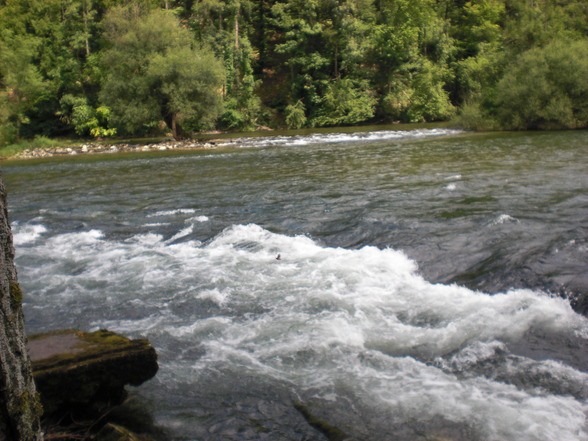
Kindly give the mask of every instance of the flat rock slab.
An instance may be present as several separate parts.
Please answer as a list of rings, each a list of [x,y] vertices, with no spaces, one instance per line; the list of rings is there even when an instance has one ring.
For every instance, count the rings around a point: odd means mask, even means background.
[[[29,337],[28,347],[31,360],[33,363],[42,360],[67,353],[71,354],[78,353],[83,351],[83,341],[80,336],[73,332],[69,332],[62,334],[49,334],[38,336]]]
[[[125,384],[137,386],[153,377],[158,370],[157,357],[155,350],[147,340],[131,340],[125,337],[105,330],[89,333],[72,330],[29,336],[29,352],[33,366],[33,374],[46,414],[69,412],[81,413],[86,412],[91,413],[121,402],[126,397]]]

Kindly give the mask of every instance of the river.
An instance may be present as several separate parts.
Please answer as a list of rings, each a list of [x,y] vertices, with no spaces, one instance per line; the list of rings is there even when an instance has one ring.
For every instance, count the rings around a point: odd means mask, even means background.
[[[97,156],[3,163],[3,176],[8,191],[20,282],[25,292],[26,327],[30,333],[67,328],[94,330],[101,328],[150,339],[159,353],[160,370],[155,378],[133,391],[171,440],[324,440],[326,436],[306,422],[295,403],[357,440],[588,441],[588,319],[570,307],[576,295],[587,293],[588,279],[588,132],[569,132],[472,134],[449,129],[419,129],[254,138],[225,143],[216,150]]]

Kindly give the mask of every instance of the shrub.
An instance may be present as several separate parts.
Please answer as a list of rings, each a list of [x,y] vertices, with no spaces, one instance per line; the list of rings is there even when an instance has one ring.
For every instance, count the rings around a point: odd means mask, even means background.
[[[496,88],[496,116],[502,127],[509,129],[572,129],[588,127],[588,39],[579,41],[555,41],[542,48],[533,49],[523,54],[519,61],[506,71]]]
[[[305,106],[300,100],[294,104],[288,105],[285,110],[285,117],[286,123],[289,128],[294,128],[298,129],[302,127],[306,124],[307,119],[305,113]]]
[[[404,65],[403,69],[406,73],[393,81],[391,91],[382,99],[382,108],[387,118],[404,122],[419,122],[443,120],[449,118],[454,114],[455,110],[444,87],[448,74],[446,70],[435,65],[431,62],[423,58]]]
[[[360,123],[370,119],[374,116],[377,100],[371,90],[367,81],[354,81],[347,79],[341,79],[327,84],[325,93],[321,101],[321,106],[317,116],[314,120],[312,125],[323,126],[351,125]]]

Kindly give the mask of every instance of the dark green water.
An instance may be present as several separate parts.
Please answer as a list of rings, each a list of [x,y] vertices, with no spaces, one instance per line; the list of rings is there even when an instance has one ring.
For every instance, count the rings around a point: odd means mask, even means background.
[[[323,439],[323,435],[306,424],[292,403],[301,401],[357,439],[413,440],[425,433],[457,440],[586,440],[588,320],[571,310],[568,298],[587,293],[588,283],[588,132],[473,134],[422,131],[385,135],[373,133],[250,140],[213,151],[82,158],[3,164],[14,230],[20,279],[27,292],[26,320],[30,332],[72,327],[91,329],[102,327],[151,339],[160,353],[161,369],[155,380],[139,388],[138,395],[151,402],[155,417],[173,439]]]

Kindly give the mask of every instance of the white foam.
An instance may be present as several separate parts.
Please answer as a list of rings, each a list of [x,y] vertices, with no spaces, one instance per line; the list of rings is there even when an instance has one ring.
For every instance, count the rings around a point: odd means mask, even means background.
[[[186,223],[191,222],[195,222],[204,223],[209,221],[210,220],[207,216],[202,215],[194,217],[185,220]]]
[[[193,225],[190,225],[177,233],[168,240],[167,239],[166,243],[172,243],[177,240],[188,235],[192,233],[194,229]]]
[[[519,223],[519,220],[507,214],[501,214],[494,220],[492,222],[493,225],[498,225],[508,223]]]
[[[193,209],[189,209],[184,208],[180,209],[170,210],[159,211],[151,214],[146,217],[162,217],[173,216],[181,214],[195,214],[197,210]]]
[[[229,293],[225,291],[223,292],[217,289],[207,289],[209,290],[204,290],[199,293],[197,297],[203,300],[209,300],[215,303],[220,306],[222,306],[226,303],[229,296]]]
[[[435,363],[444,369],[452,371],[462,372],[479,363],[491,360],[496,357],[497,353],[503,353],[507,351],[507,347],[503,342],[495,341],[486,342],[484,341],[475,341],[470,345],[466,346],[448,359],[445,359],[441,357],[436,358]]]
[[[17,223],[12,224],[13,238],[13,242],[15,246],[21,246],[36,241],[43,233],[47,232],[47,228],[45,226],[38,224],[29,224],[21,225]]]
[[[366,132],[336,133],[321,133],[309,135],[278,136],[274,137],[263,137],[241,138],[233,140],[228,140],[217,145],[223,147],[229,147],[233,146],[244,147],[271,146],[293,146],[355,142],[371,142],[407,139],[414,139],[454,135],[463,133],[463,130],[453,129],[414,129],[412,130],[400,130],[394,131],[386,130]]]
[[[306,236],[284,236],[253,225],[238,225],[230,227],[205,244],[195,241],[175,242],[192,231],[189,225],[168,240],[157,234],[142,234],[123,241],[107,240],[99,230],[44,237],[18,251],[21,256],[50,256],[44,265],[21,269],[33,303],[81,313],[95,328],[104,327],[131,334],[165,335],[171,348],[198,342],[205,354],[199,358],[173,358],[173,349],[168,350],[162,366],[164,380],[196,386],[208,373],[240,370],[285,381],[299,391],[317,389],[320,396],[335,396],[341,393],[336,384],[346,384],[346,397],[363,409],[375,408],[407,421],[438,416],[454,422],[474,423],[482,439],[513,441],[588,439],[585,421],[587,402],[536,388],[524,389],[473,374],[466,379],[452,373],[490,359],[531,331],[539,329],[543,335],[564,339],[586,335],[588,320],[574,312],[565,300],[527,289],[489,295],[454,285],[430,284],[419,275],[416,263],[397,250],[366,247],[355,250],[322,247]],[[585,375],[562,363],[532,364],[538,372],[553,370],[553,381],[583,381]],[[84,305],[104,305],[93,315]]]
[[[451,374],[447,374],[410,358],[399,358],[392,360],[378,360],[384,365],[377,369],[367,367],[357,379],[362,389],[371,389],[373,401],[381,403],[387,403],[389,412],[398,420],[408,420],[416,415],[424,419],[442,415],[451,421],[466,421],[480,433],[482,439],[495,440],[564,440],[569,441],[586,439],[585,416],[586,406],[567,396],[535,394],[520,390],[514,386],[493,381],[483,377],[477,377],[459,381]]]
[[[418,129],[412,130],[362,132],[326,134],[317,134],[301,138],[309,143],[336,143],[362,141],[377,141],[416,138],[425,138],[429,137],[453,135],[462,133],[462,130],[450,129]]]
[[[213,333],[219,334],[226,326],[230,325],[231,321],[229,318],[223,317],[214,317],[197,321],[191,324],[185,326],[173,327],[168,326],[164,328],[166,332],[176,337],[192,337],[201,335],[205,335],[209,336]]]
[[[100,244],[104,235],[102,231],[93,229],[88,231],[72,233],[68,233],[50,237],[44,245],[41,245],[46,248],[48,253],[52,250],[55,252],[64,252],[61,257],[74,258],[77,256],[95,257],[96,246]]]
[[[162,242],[162,236],[158,234],[152,233],[148,233],[144,234],[140,234],[133,236],[125,241],[127,243],[140,245],[150,247],[161,246]]]
[[[155,316],[150,316],[137,320],[101,320],[98,325],[94,324],[90,329],[90,331],[94,331],[105,328],[120,333],[126,333],[132,335],[138,332],[144,335],[147,332],[154,329],[160,328],[163,323],[165,323],[166,317],[162,315]]]

